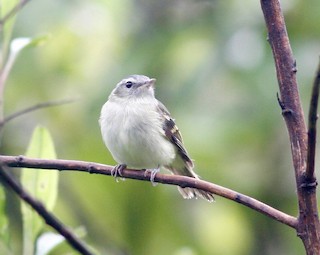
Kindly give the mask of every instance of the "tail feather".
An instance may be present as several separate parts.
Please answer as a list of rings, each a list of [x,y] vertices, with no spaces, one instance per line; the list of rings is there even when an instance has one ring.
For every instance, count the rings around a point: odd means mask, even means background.
[[[183,197],[184,199],[201,198],[202,198],[210,202],[212,202],[215,200],[213,195],[212,193],[197,189],[188,187],[184,188],[180,187],[178,187],[178,190]],[[178,168],[168,167],[173,174],[180,175],[182,175],[190,177],[197,179],[200,179],[197,174],[192,170],[193,166],[194,165],[190,166],[186,164],[182,169],[178,170]]]
[[[205,191],[187,187],[185,188],[178,187],[178,189],[180,193],[183,197],[185,199],[200,198],[198,197],[205,199],[210,202],[216,201],[215,200],[213,194],[210,193]]]
[[[199,177],[193,172],[194,165],[192,160],[189,156],[185,148],[184,147],[181,134],[173,119],[171,118],[170,114],[163,104],[158,101],[158,109],[163,117],[164,122],[163,129],[165,137],[175,146],[176,152],[176,157],[170,165],[164,166],[167,168],[174,174],[187,176],[199,179]],[[184,198],[188,199],[202,197],[210,202],[214,201],[213,195],[209,192],[205,192],[205,191],[187,187],[185,188],[178,187],[179,192],[181,193]]]

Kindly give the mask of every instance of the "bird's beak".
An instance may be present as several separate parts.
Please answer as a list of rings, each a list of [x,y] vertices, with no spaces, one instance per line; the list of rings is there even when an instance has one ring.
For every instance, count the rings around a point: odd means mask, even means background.
[[[150,85],[153,86],[155,85],[156,79],[155,78],[151,78],[148,83],[149,85],[150,87]]]
[[[155,78],[151,78],[149,82],[152,84],[155,84],[156,80]]]
[[[152,78],[148,80],[143,82],[143,83],[138,84],[137,87],[143,87],[150,88],[152,87],[153,89],[156,79]]]

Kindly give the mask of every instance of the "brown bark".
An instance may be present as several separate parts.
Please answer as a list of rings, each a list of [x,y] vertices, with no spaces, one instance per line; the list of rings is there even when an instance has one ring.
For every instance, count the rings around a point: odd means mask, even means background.
[[[280,4],[278,0],[261,0],[261,5],[264,15],[268,31],[268,37],[274,57],[281,98],[279,101],[288,131],[290,140],[293,164],[295,173],[297,189],[299,212],[297,230],[297,234],[303,241],[307,254],[320,254],[320,226],[318,214],[316,195],[316,182],[315,177],[311,178],[306,178],[306,172],[308,148],[308,136],[297,85],[296,74],[296,63],[293,56]]]
[[[296,218],[278,210],[262,202],[248,196],[224,187],[211,183],[186,176],[174,175],[166,175],[158,173],[155,177],[154,182],[181,186],[182,187],[188,187],[200,189],[226,198],[248,207],[269,217],[287,225],[295,229],[297,225],[297,220]],[[11,167],[17,167],[32,168],[41,170],[42,169],[69,170],[80,171],[94,174],[111,175],[114,166],[111,166],[90,162],[70,160],[59,160],[37,159],[28,158],[23,156],[4,156],[0,155],[0,161],[4,166]],[[140,171],[127,169],[121,170],[121,176],[124,178],[128,178],[146,181],[150,181],[150,172]]]

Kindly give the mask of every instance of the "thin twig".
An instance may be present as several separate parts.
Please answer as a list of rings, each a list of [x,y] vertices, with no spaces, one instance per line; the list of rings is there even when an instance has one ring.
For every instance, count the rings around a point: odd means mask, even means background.
[[[7,57],[7,43],[10,43],[5,40],[4,40],[3,44],[4,44],[2,51],[1,61],[0,80],[0,121],[4,120],[3,119],[3,100],[4,102],[3,96],[5,85],[6,80],[9,74],[9,73],[14,61],[14,56],[12,59],[12,57],[8,59],[6,65],[5,63],[5,67],[1,67],[5,61]],[[29,2],[31,0],[21,0],[7,13],[0,19],[0,30],[1,36],[3,32],[3,28],[6,22]]]
[[[75,99],[64,99],[66,100],[53,101],[45,102],[37,104],[21,110],[10,115],[4,118],[2,122],[0,122],[0,129],[7,123],[12,120],[25,114],[38,110],[45,108],[67,104],[75,101]]]
[[[296,218],[274,208],[255,199],[232,190],[212,183],[184,176],[171,175],[157,174],[154,180],[156,182],[165,184],[176,185],[183,187],[190,187],[199,189],[210,192],[228,199],[232,200],[259,212],[267,216],[285,224],[295,229],[297,222]],[[0,156],[0,161],[1,163],[10,167],[18,167],[42,169],[70,170],[87,172],[96,174],[111,175],[112,166],[89,162],[69,160],[56,160],[34,159],[21,156]],[[148,172],[126,169],[122,171],[122,177],[146,181],[150,181],[150,173]]]
[[[313,85],[311,98],[310,103],[308,121],[308,153],[307,157],[306,178],[306,182],[310,182],[310,184],[314,183],[315,181],[315,173],[314,175],[315,168],[315,164],[316,142],[316,136],[317,132],[316,127],[316,123],[318,118],[317,114],[318,104],[319,95],[320,81],[320,62],[319,62],[316,74]]]
[[[81,241],[69,230],[52,214],[46,209],[42,203],[31,196],[27,191],[22,188],[20,184],[15,181],[4,169],[3,165],[0,164],[0,173],[1,181],[9,187],[22,199],[28,204],[44,219],[46,223],[52,227],[63,236],[64,236],[70,245],[79,252],[84,255],[93,255],[93,253],[87,248],[85,244]]]
[[[20,10],[31,0],[22,0],[14,6],[0,21],[0,30],[7,20],[8,20]]]

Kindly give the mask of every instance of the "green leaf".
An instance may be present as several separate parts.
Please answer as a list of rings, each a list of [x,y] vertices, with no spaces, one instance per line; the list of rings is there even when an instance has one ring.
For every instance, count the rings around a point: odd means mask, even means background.
[[[65,241],[65,239],[62,235],[50,232],[45,232],[47,233],[44,233],[38,238],[37,243],[37,251],[36,255],[45,255],[49,254],[52,250],[63,242]]]
[[[6,15],[9,11],[11,11],[14,6],[20,1],[18,0],[1,0],[0,3],[0,8],[1,6],[0,10],[1,18]]]
[[[8,234],[8,221],[5,210],[5,201],[6,203],[5,197],[5,193],[2,186],[1,188],[0,186],[0,239],[2,240],[6,240],[7,242]]]
[[[10,54],[15,54],[19,53],[22,49],[29,47],[33,47],[40,46],[47,42],[51,37],[51,34],[44,34],[33,38],[23,37],[13,39],[10,45]]]
[[[25,47],[34,47],[41,46],[51,39],[51,34],[45,34],[32,38],[28,45]]]
[[[40,200],[48,210],[52,210],[55,204],[57,195],[58,175],[58,171],[33,169],[22,169],[21,182],[22,184],[32,196]],[[21,209],[22,209],[23,225],[23,254],[34,254],[34,247],[36,239],[39,235],[44,225],[43,221],[29,206],[22,202]],[[56,155],[52,138],[48,130],[42,127],[36,127],[33,134],[25,156],[37,158],[55,159]]]
[[[3,187],[0,187],[0,251],[8,250],[7,251],[8,253],[9,249],[8,244],[9,240],[8,223],[8,220],[5,209],[6,200],[5,197],[5,193]]]
[[[62,243],[65,242],[65,238],[62,235],[50,232],[47,232],[40,235],[37,241],[37,245],[36,254],[34,255],[46,255],[48,254],[54,249]],[[87,235],[87,230],[83,227],[81,226],[75,229],[72,229],[72,232],[79,238],[81,238]],[[90,247],[93,252],[94,248]],[[98,254],[97,250],[94,254]]]
[[[28,47],[32,47],[41,45],[45,43],[51,36],[48,34],[44,35],[43,35],[33,38],[34,39],[28,38],[15,38],[10,44],[10,49],[8,59],[6,59],[6,61],[1,75],[2,75],[1,79],[4,85],[6,81],[14,64],[16,59],[22,50]]]
[[[2,31],[2,43],[1,41],[2,47],[2,56],[5,58],[1,60],[4,62],[8,53],[8,48],[10,41],[15,21],[16,14],[15,14],[3,24]],[[0,18],[3,19],[13,8],[15,6],[19,3],[19,0],[1,0],[0,3]]]

